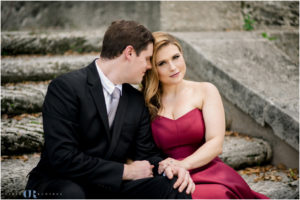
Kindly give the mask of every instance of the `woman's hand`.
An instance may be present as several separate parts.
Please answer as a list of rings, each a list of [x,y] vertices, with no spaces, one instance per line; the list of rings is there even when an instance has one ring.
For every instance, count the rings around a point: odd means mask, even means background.
[[[177,166],[183,168],[187,170],[189,170],[187,164],[183,161],[184,160],[180,161],[169,157],[164,160],[160,162],[159,163],[158,172],[159,174],[163,173],[168,166]]]
[[[186,193],[189,194],[193,193],[195,189],[195,184],[192,179],[188,171],[184,166],[184,162],[171,158],[167,158],[159,163],[158,174],[164,173],[164,175],[170,179],[172,179],[174,175],[178,177],[178,178],[173,187],[176,189],[178,188],[179,192],[181,192],[185,189],[186,189]]]

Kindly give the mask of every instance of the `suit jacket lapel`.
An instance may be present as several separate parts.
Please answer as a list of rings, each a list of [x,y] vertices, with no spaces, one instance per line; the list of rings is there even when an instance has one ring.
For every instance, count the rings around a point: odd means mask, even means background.
[[[94,102],[95,103],[99,114],[101,118],[105,128],[105,132],[110,141],[111,137],[109,133],[109,128],[107,112],[106,107],[105,100],[103,92],[102,84],[96,68],[95,61],[88,66],[89,70],[88,71],[88,78],[89,88],[93,98]]]
[[[126,88],[123,84],[122,95],[120,98],[119,103],[115,117],[112,129],[112,138],[110,147],[107,154],[106,153],[106,158],[109,158],[112,154],[117,145],[117,143],[119,139],[125,116],[128,100],[128,95],[126,92]]]

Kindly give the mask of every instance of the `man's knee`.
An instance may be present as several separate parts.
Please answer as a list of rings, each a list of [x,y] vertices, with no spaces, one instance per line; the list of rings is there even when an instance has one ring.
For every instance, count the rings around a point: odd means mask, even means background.
[[[53,182],[46,187],[45,190],[42,195],[45,198],[54,198],[73,199],[82,199],[86,198],[85,192],[83,188],[78,184],[69,180],[66,180],[60,179]]]
[[[179,192],[178,188],[174,189],[174,185],[177,180],[177,177],[175,177],[171,179],[169,179],[166,177],[160,176],[162,177],[156,177],[157,180],[156,181],[160,183],[159,186],[159,188],[161,192],[161,197],[159,198],[174,199],[190,199],[192,198],[190,194],[186,194],[186,190],[184,190],[181,192]]]
[[[177,177],[175,177],[170,180],[168,179],[170,187],[171,187],[169,191],[170,191],[168,197],[170,199],[192,199],[192,198],[191,194],[187,194],[186,192],[186,188],[181,192],[178,191],[179,187],[175,189],[173,188],[175,187],[173,187],[176,181],[177,181]]]

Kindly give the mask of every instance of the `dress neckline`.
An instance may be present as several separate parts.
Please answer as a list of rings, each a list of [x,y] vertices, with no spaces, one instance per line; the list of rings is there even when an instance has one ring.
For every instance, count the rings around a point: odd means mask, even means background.
[[[157,115],[158,117],[167,119],[172,121],[176,121],[188,115],[193,112],[193,111],[198,110],[201,112],[202,112],[202,110],[198,108],[195,108],[187,112],[181,116],[176,119],[172,119],[161,115]]]

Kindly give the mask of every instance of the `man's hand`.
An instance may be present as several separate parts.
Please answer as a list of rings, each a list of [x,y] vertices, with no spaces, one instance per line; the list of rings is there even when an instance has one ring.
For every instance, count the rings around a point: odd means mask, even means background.
[[[145,178],[153,177],[153,171],[154,165],[152,165],[147,161],[135,161],[129,164],[124,164],[123,178],[121,179],[126,180],[135,180]]]

